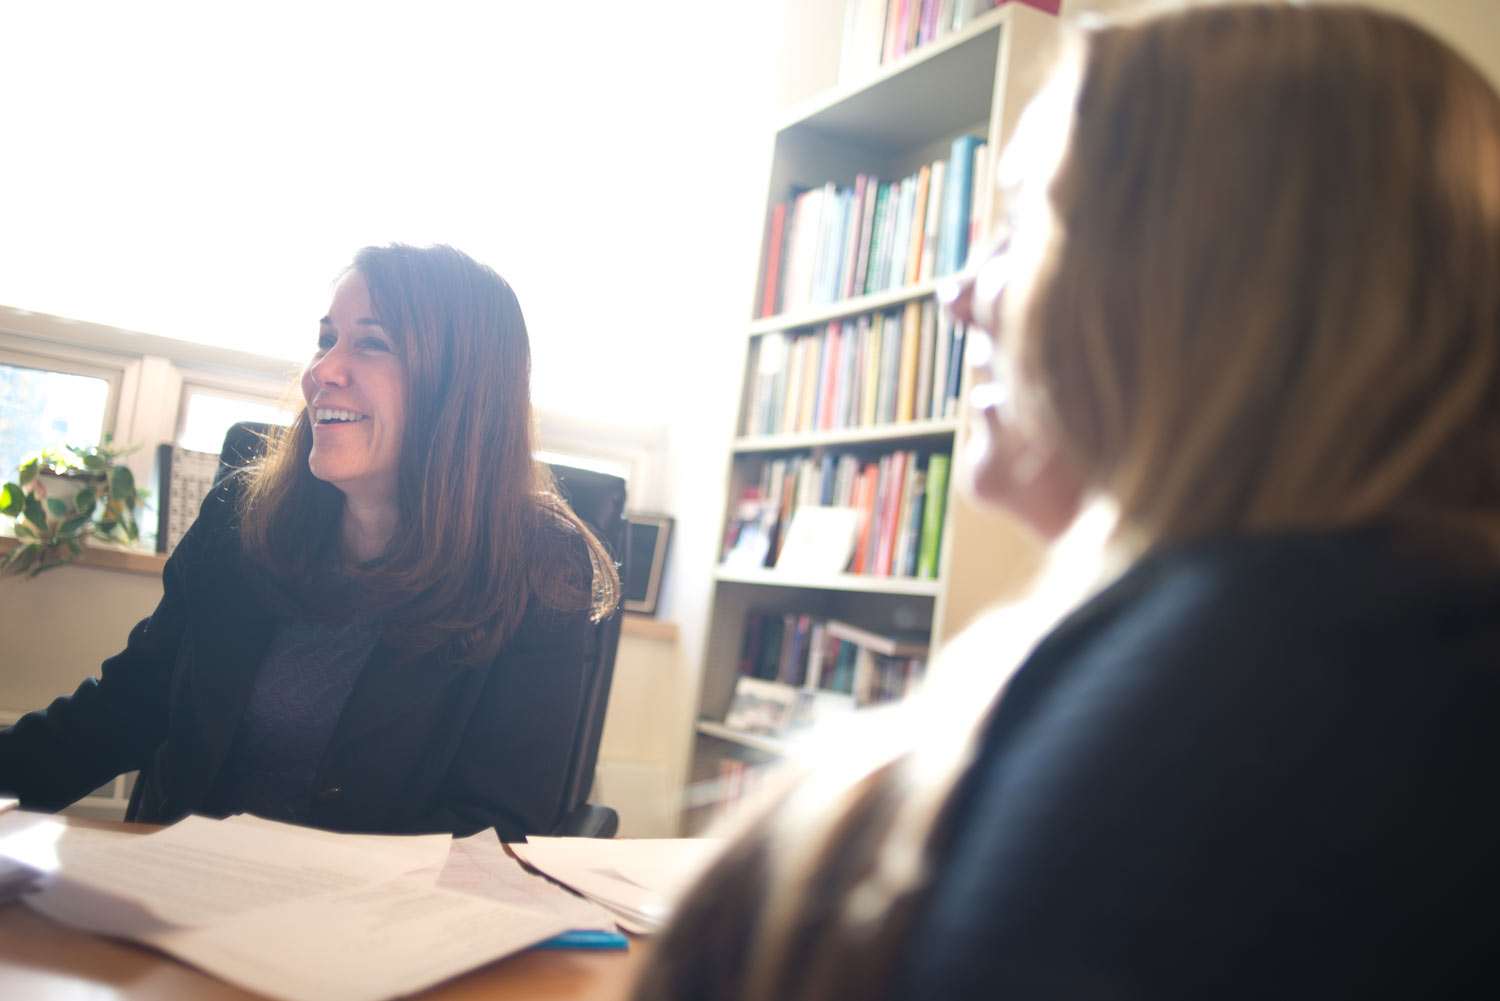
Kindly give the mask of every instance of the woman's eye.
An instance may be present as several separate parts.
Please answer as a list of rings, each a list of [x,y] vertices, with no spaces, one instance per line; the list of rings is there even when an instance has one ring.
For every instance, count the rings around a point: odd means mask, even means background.
[[[335,342],[335,338],[332,334],[320,334],[317,340],[317,346],[320,351],[325,351],[331,348]]]
[[[361,346],[367,350],[384,351],[390,351],[389,346],[381,339],[374,337],[367,337],[361,341]]]

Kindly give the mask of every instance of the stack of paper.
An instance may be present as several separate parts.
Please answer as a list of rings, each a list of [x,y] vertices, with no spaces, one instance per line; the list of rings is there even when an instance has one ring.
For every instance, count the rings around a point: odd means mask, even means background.
[[[0,839],[0,852],[47,873],[25,901],[40,912],[77,927],[148,944],[248,990],[289,1001],[376,1001],[412,993],[576,927],[603,929],[609,918],[591,905],[528,874],[506,857],[492,836],[455,842],[449,836],[395,837],[336,835],[242,816],[219,821],[193,817],[153,834],[96,841],[56,840],[53,853],[13,851],[12,838]]]
[[[645,934],[658,929],[668,916],[673,900],[717,854],[723,843],[717,839],[629,839],[613,840],[531,837],[526,844],[512,844],[510,849],[526,863],[606,908],[624,930]]]

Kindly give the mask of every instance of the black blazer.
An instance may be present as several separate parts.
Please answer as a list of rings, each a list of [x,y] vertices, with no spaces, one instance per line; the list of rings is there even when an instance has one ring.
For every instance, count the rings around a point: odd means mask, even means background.
[[[493,826],[504,839],[548,831],[563,812],[562,791],[582,695],[587,614],[546,611],[532,602],[519,628],[493,663],[478,666],[453,663],[438,651],[415,657],[378,642],[351,693],[317,770],[312,824],[332,830],[393,833],[446,832],[465,834]],[[276,625],[241,568],[235,512],[236,479],[232,477],[206,498],[198,519],[164,566],[162,602],[131,632],[125,650],[104,662],[101,675],[0,733],[0,788],[14,792],[29,809],[58,810],[125,771],[141,769],[137,820],[165,824],[200,809],[217,776]],[[564,558],[588,559],[582,543]]]
[[[1500,573],[1432,555],[1372,528],[1338,534],[1214,540],[1151,557],[1073,615],[1038,646],[1008,687],[984,734],[978,763],[957,796],[954,833],[912,935],[896,996],[914,999],[1295,999],[1500,996],[1492,952],[1500,885],[1500,721]]]

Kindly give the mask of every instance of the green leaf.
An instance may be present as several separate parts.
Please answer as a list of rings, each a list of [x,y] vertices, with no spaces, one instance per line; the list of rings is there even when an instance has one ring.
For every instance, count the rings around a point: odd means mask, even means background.
[[[49,497],[45,501],[46,510],[54,517],[60,518],[66,516],[68,511],[68,507],[65,503],[58,499]]]
[[[59,538],[74,538],[82,534],[85,527],[89,525],[90,519],[88,515],[81,513],[63,520],[56,533]]]
[[[134,503],[135,485],[133,475],[130,469],[125,466],[116,466],[110,472],[109,488],[114,498],[123,500],[129,505]]]
[[[14,569],[16,573],[24,572],[39,560],[41,553],[40,546],[33,544],[16,551],[21,554],[17,560]]]
[[[80,556],[82,552],[82,548],[80,542],[75,538],[69,538],[65,540],[68,547],[74,557]]]
[[[24,515],[26,520],[34,526],[38,532],[47,533],[47,527],[45,510],[40,500],[33,494],[29,494],[25,499]]]
[[[75,506],[80,516],[91,514],[95,506],[97,497],[93,489],[87,487],[78,491],[75,497]]]
[[[84,466],[88,471],[97,473],[103,472],[106,466],[105,460],[97,454],[82,454],[80,456]]]
[[[35,541],[39,541],[39,536],[28,526],[24,522],[18,521],[15,525],[15,531],[17,538]]]
[[[34,457],[22,465],[19,470],[19,485],[24,487],[33,481],[36,477],[39,469],[40,461],[40,457]]]
[[[18,517],[24,509],[24,493],[20,485],[15,483],[6,483],[0,490],[0,513],[10,517]]]

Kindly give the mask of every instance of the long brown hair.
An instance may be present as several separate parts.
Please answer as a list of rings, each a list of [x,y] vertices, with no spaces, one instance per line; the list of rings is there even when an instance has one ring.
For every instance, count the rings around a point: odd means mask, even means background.
[[[1135,553],[1197,534],[1333,527],[1385,518],[1500,545],[1500,99],[1471,66],[1431,36],[1398,18],[1352,7],[1226,5],[1192,9],[1088,32],[1079,39],[1067,147],[1047,192],[1051,229],[1030,271],[1008,292],[1000,345],[1016,366],[1023,408],[1051,432],[1089,484],[1117,507],[1116,546]],[[762,807],[688,896],[647,963],[635,997],[761,1001],[888,995],[901,961],[900,945],[952,837],[952,807],[997,694],[914,750],[875,758],[830,790],[817,775]],[[971,632],[939,656],[938,672],[1006,668]]]
[[[386,614],[385,639],[402,648],[423,652],[445,644],[460,661],[491,660],[515,629],[532,597],[551,608],[607,614],[617,605],[618,579],[610,555],[558,496],[547,469],[533,458],[536,445],[530,394],[530,351],[526,327],[515,293],[499,274],[452,247],[393,245],[360,249],[351,266],[366,282],[375,316],[390,334],[404,363],[407,410],[398,469],[399,524],[388,555],[355,571],[366,604]],[[272,445],[241,497],[241,548],[249,566],[258,568],[272,602],[292,614],[331,614],[337,610],[320,580],[337,544],[343,494],[312,475],[307,464],[313,437],[305,408]]]

